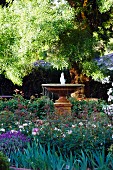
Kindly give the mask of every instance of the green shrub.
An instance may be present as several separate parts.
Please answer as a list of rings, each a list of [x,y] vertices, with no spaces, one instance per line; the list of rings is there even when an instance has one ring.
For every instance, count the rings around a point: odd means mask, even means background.
[[[103,112],[103,108],[104,104],[105,104],[107,103],[103,100],[93,101],[89,101],[83,100],[79,101],[71,97],[69,99],[72,105],[72,112],[73,116],[84,119],[86,119],[92,115],[92,114],[96,113]]]
[[[9,170],[9,162],[7,157],[1,152],[0,153],[0,170]]]
[[[70,151],[70,149],[73,153],[75,150],[79,153],[81,148],[84,152],[84,149],[87,149],[95,151],[95,150],[99,150],[104,146],[106,147],[106,151],[112,143],[113,142],[112,133],[113,135],[113,130],[112,125],[106,122],[101,121],[103,122],[96,121],[98,122],[93,121],[83,120],[73,119],[73,117],[67,120],[66,119],[65,117],[62,118],[51,120],[44,121],[42,125],[38,127],[39,129],[38,134],[33,137],[40,142],[40,143],[45,145],[49,143],[51,143],[51,145],[58,146],[61,148],[62,152],[67,153],[71,152]]]
[[[8,130],[13,127],[14,127],[15,122],[13,121],[15,120],[14,117],[14,113],[13,113],[10,111],[4,110],[0,112],[0,128],[2,128],[6,130],[7,129]],[[0,131],[0,133],[1,133],[1,132]]]
[[[31,101],[31,103],[29,103],[28,107],[29,111],[33,112],[31,113],[35,112],[37,114],[35,115],[42,119],[45,118],[46,118],[47,115],[53,114],[54,110],[54,105],[53,101],[51,101],[48,97],[44,96],[35,100]]]
[[[44,96],[40,98],[36,98],[32,99],[32,98],[29,100],[24,99],[21,95],[14,95],[13,99],[8,100],[4,101],[0,100],[0,111],[2,116],[4,112],[5,113],[12,113],[10,112],[14,113],[15,119],[17,118],[19,120],[24,117],[24,119],[29,119],[27,120],[31,119],[30,120],[35,117],[44,118],[46,118],[44,117],[48,115],[46,114],[52,114],[54,111],[54,105],[53,103],[48,97]]]
[[[39,142],[43,151],[44,147],[48,153],[48,145],[50,145],[50,152],[54,145],[54,151],[59,155],[55,158],[53,152],[50,154],[52,154],[49,159],[46,152],[47,159],[50,160],[54,158],[58,160],[60,155],[63,160],[58,164],[57,160],[56,161],[59,167],[63,167],[65,169],[66,165],[70,167],[69,162],[74,161],[76,162],[76,170],[80,170],[80,167],[83,167],[82,164],[85,160],[84,166],[88,165],[88,157],[84,156],[86,151],[91,152],[102,151],[102,148],[105,147],[105,152],[107,155],[109,147],[112,150],[113,136],[113,128],[112,123],[109,119],[107,115],[102,111],[102,106],[103,108],[104,101],[77,101],[73,98],[69,98],[72,104],[72,115],[58,115],[54,114],[54,103],[49,98],[44,96],[40,98],[32,98],[29,100],[24,99],[21,95],[16,95],[11,99],[4,102],[0,101],[0,134],[5,134],[5,132],[12,130],[20,131],[31,138],[33,143],[35,142]],[[21,142],[16,142],[17,138],[15,138],[16,145],[18,150],[17,154],[15,151],[10,153],[10,147],[7,145],[5,145],[9,158],[11,158],[11,164],[15,159],[15,165],[19,166],[18,163],[19,159],[23,166],[32,168],[36,168],[31,165],[32,161],[37,167],[44,165],[43,169],[51,165],[47,165],[49,161],[47,162],[45,161],[43,165],[42,164],[46,157],[38,159],[39,160],[36,164],[37,159],[34,159],[35,158],[27,155],[27,154],[32,152],[32,145],[25,149],[23,157],[21,150],[17,147],[20,145],[24,147]],[[81,155],[79,163],[73,157],[74,153]],[[71,151],[72,156],[72,160],[69,160],[70,152]],[[57,166],[53,161],[53,165]],[[26,160],[29,156],[29,161]],[[4,141],[8,142],[9,138],[7,141],[5,139]],[[66,159],[62,156],[65,155]],[[38,154],[38,158],[41,156]],[[37,155],[37,150],[35,150],[36,152]],[[2,141],[1,144],[4,142]],[[40,153],[41,155],[41,148]],[[15,153],[16,155],[12,154]]]

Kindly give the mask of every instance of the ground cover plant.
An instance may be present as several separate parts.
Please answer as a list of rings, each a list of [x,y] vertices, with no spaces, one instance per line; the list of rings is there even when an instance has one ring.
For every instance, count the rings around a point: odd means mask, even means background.
[[[54,112],[53,102],[51,100],[44,96],[40,98],[35,98],[33,97],[29,100],[24,99],[21,95],[15,95],[12,99],[4,101],[0,100],[0,150],[6,155],[7,155],[10,161],[10,165],[23,168],[29,168],[35,170],[45,170],[60,169],[87,170],[88,167],[91,170],[95,170],[95,168],[108,170],[113,168],[113,160],[112,162],[113,154],[113,125],[112,121],[104,111],[103,108],[106,102],[102,101],[77,101],[71,98],[70,99],[72,106],[72,115],[56,115]]]
[[[8,159],[8,157],[6,157],[0,150],[0,169],[3,170],[9,170],[9,166],[10,166]]]

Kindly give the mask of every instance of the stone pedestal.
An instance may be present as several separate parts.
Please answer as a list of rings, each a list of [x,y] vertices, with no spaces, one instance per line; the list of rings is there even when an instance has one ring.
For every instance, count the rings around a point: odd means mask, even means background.
[[[67,98],[67,97],[70,93],[74,92],[76,88],[80,87],[84,87],[84,84],[42,84],[42,87],[54,93],[58,94],[59,98],[60,99],[56,100],[54,104],[55,108],[55,113],[60,115],[63,114],[71,114],[71,106],[72,106],[70,102]]]
[[[64,115],[67,114],[71,114],[71,108],[72,104],[70,102],[65,96],[61,96],[60,98],[59,96],[59,99],[55,101],[54,105],[55,107],[55,113],[59,115],[63,115],[62,114]]]

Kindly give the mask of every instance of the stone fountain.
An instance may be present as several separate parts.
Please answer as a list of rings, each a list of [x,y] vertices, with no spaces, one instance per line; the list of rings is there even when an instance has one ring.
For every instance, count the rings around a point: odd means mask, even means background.
[[[58,94],[59,98],[60,99],[56,100],[54,104],[55,108],[55,113],[60,115],[63,114],[71,114],[71,108],[72,104],[70,102],[67,98],[68,94],[69,94],[75,91],[75,89],[79,87],[83,87],[85,85],[83,84],[65,84],[64,73],[61,73],[60,82],[60,84],[42,84],[42,87],[51,92]]]

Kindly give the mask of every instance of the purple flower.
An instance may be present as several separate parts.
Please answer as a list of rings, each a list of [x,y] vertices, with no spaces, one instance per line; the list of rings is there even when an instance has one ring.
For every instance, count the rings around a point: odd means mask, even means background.
[[[27,145],[27,144],[30,140],[30,139],[19,131],[12,130],[14,131],[9,131],[0,135],[0,151],[3,151],[7,156],[10,155],[11,152],[16,152],[18,150],[24,151],[23,150]]]
[[[25,142],[29,141],[29,138],[28,138],[23,134],[19,131],[9,131],[0,135],[0,140],[5,139],[9,139],[13,138],[18,139],[23,141],[27,141]]]

